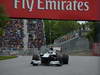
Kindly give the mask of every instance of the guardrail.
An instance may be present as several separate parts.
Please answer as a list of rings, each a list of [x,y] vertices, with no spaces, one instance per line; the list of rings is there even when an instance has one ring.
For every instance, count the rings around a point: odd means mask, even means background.
[[[59,43],[55,43],[51,45],[53,46],[57,46],[62,48],[60,49],[64,52],[67,52],[77,50],[89,50],[89,43],[87,39],[82,37],[75,37],[69,40],[66,40],[66,41]]]

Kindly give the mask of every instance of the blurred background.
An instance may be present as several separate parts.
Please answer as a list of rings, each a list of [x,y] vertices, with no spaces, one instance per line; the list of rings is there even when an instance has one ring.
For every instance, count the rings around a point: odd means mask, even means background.
[[[47,52],[50,46],[56,47],[60,47],[63,52],[65,52],[70,55],[86,55],[93,56],[91,55],[100,56],[100,22],[98,21],[74,21],[50,20],[32,19],[14,19],[8,18],[2,7],[0,7],[0,55],[31,55],[34,53],[38,53],[38,52],[42,53]]]

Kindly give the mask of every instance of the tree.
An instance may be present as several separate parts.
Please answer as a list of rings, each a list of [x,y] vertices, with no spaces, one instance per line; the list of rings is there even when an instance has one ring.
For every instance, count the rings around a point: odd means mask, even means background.
[[[10,19],[8,17],[5,12],[3,7],[1,5],[0,8],[0,36],[2,36],[4,32],[4,27],[8,25],[9,24],[7,24]]]
[[[94,42],[99,43],[100,43],[100,22],[99,21],[95,21],[94,26],[95,24],[95,35]]]
[[[93,21],[89,22],[91,21],[87,22],[86,25],[88,25],[89,29],[90,27],[90,30],[87,35],[86,37],[88,38],[90,44],[90,48],[92,48],[92,44],[96,42],[96,43],[99,42],[100,44],[100,22]]]
[[[44,20],[45,25],[45,29],[46,41],[47,44],[53,43],[55,39],[56,39],[68,33],[78,29],[80,25],[78,25],[80,24],[76,22],[78,21],[66,21],[52,20]]]

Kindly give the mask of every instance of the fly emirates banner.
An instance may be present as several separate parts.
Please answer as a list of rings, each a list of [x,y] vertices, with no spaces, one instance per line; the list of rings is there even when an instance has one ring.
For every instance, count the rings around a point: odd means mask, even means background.
[[[0,0],[0,5],[4,7],[5,10],[9,17],[14,18],[32,18],[47,19],[53,19],[68,20],[100,20],[100,0]]]

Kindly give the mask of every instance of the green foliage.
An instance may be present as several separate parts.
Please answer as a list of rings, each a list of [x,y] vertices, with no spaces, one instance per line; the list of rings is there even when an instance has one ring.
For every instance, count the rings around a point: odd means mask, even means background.
[[[4,31],[1,27],[0,30],[0,35],[3,35]]]
[[[95,22],[88,22],[87,21],[86,26],[87,24],[90,29],[90,31],[88,32],[86,37],[91,41],[94,41],[95,36],[96,32],[96,27]]]
[[[4,32],[4,27],[8,25],[9,24],[7,24],[10,19],[8,17],[4,11],[4,9],[1,5],[0,8],[0,36],[2,36]]]
[[[68,33],[78,29],[80,25],[78,25],[80,24],[76,22],[78,21],[65,21],[51,20],[44,20],[45,26],[45,30],[46,40],[47,44],[53,43],[53,41],[59,37],[60,37]]]

